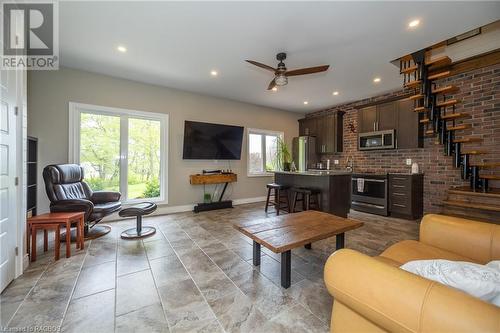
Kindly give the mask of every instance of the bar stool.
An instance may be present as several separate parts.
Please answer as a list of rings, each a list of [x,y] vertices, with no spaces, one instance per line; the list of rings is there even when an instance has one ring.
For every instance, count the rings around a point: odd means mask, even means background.
[[[296,209],[297,202],[302,202],[302,211],[310,210],[312,204],[316,210],[321,210],[321,192],[319,189],[315,189],[300,187],[293,187],[291,190],[293,195],[293,199],[292,212],[295,212],[295,207]],[[315,199],[312,202],[311,199]],[[299,196],[300,193],[300,198]]]
[[[269,204],[274,205],[276,211],[276,215],[280,215],[280,209],[285,208],[287,212],[290,212],[290,205],[288,192],[289,186],[274,183],[266,184],[268,190],[265,211],[267,213]],[[274,190],[274,201],[270,201],[271,193]],[[287,206],[283,206],[284,203]]]

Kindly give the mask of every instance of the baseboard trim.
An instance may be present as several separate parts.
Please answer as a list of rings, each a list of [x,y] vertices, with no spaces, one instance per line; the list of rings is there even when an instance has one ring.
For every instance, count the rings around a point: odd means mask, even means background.
[[[154,216],[185,212],[193,211],[195,204],[187,204],[189,205],[167,206],[168,205],[163,206],[159,205],[157,210],[153,213],[147,216]],[[259,197],[247,198],[237,199],[233,200],[233,205],[240,205],[253,203],[262,202],[266,201],[266,196]],[[120,220],[123,220],[123,218],[120,218],[117,213],[103,219],[103,222],[108,222]]]

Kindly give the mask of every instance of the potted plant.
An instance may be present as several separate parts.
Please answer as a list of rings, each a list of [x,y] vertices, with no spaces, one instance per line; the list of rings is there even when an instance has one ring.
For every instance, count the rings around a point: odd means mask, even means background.
[[[278,169],[285,171],[290,171],[291,163],[291,156],[290,151],[287,144],[286,143],[281,137],[277,137],[277,150],[276,155],[277,165]]]

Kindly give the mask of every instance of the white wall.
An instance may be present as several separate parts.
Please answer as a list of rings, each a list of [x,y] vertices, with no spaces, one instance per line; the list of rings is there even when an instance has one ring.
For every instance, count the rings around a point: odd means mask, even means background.
[[[39,139],[38,201],[39,213],[48,211],[49,204],[43,184],[42,171],[44,166],[55,163],[68,163],[68,102],[75,102],[169,114],[169,172],[168,176],[169,192],[169,206],[186,205],[202,201],[202,187],[189,185],[188,176],[204,169],[212,169],[229,168],[226,161],[194,161],[182,160],[182,152],[184,121],[189,120],[236,125],[253,128],[281,131],[285,132],[285,140],[290,143],[292,138],[298,135],[298,119],[304,116],[299,114],[176,90],[73,69],[63,68],[58,71],[31,71],[28,77],[28,134]],[[271,177],[247,177],[246,138],[245,134],[242,149],[242,159],[238,161],[231,161],[231,167],[238,175],[238,182],[227,190],[232,199],[239,199],[259,197],[265,195],[265,184],[271,181]]]

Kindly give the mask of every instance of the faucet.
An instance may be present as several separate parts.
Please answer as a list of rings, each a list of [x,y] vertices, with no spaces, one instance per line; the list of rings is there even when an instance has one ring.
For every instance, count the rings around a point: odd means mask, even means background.
[[[353,172],[354,162],[354,160],[352,156],[348,156],[346,162],[347,165],[346,168],[349,172]]]

